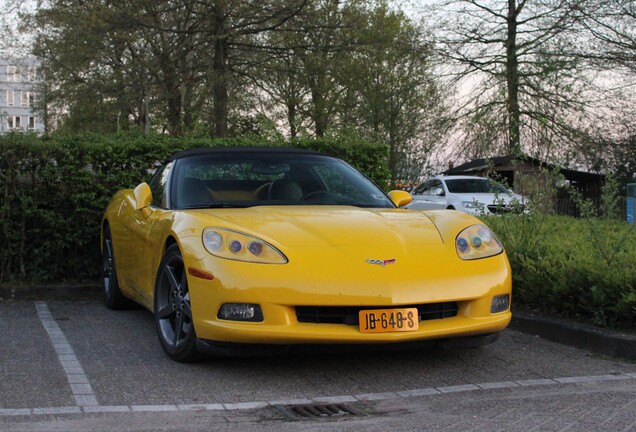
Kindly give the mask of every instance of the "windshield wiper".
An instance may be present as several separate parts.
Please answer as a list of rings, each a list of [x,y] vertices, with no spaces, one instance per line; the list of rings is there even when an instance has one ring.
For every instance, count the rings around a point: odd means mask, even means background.
[[[245,208],[254,206],[256,204],[249,204],[230,202],[213,202],[213,203],[193,205],[188,206],[180,209],[182,210],[193,209],[205,209],[226,208]]]
[[[382,205],[371,203],[348,202],[344,201],[322,202],[311,202],[307,201],[305,205],[311,205],[334,206],[351,206],[361,208],[392,208],[386,205]]]

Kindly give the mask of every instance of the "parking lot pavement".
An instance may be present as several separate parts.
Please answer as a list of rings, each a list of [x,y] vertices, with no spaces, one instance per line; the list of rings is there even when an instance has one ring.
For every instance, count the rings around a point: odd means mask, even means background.
[[[518,411],[519,418],[503,418],[510,426],[521,419],[526,405],[547,410],[546,418],[557,418],[560,412],[567,418],[577,419],[576,411],[586,412],[584,400],[614,401],[614,411],[600,411],[605,402],[589,406],[597,413],[596,423],[615,418],[627,431],[636,409],[636,364],[607,358],[510,330],[505,331],[497,343],[476,350],[454,351],[412,351],[271,357],[210,359],[196,364],[179,364],[168,359],[158,344],[151,313],[141,309],[112,312],[97,301],[0,302],[0,361],[0,430],[49,430],[51,418],[68,425],[68,430],[101,421],[109,414],[108,422],[122,421],[123,417],[140,427],[120,430],[175,430],[158,423],[154,429],[140,419],[170,417],[203,418],[201,425],[215,418],[222,423],[244,420],[246,424],[262,425],[263,421],[285,419],[272,407],[279,404],[324,403],[357,403],[376,413],[378,424],[399,420],[400,413],[415,422],[420,412],[430,413],[445,427],[471,420],[469,413],[486,409],[485,401]],[[494,411],[486,410],[490,414],[477,417],[475,425],[492,426],[497,418]],[[367,422],[362,418],[353,420],[351,424]],[[189,430],[199,430],[195,420]],[[563,407],[555,403],[563,398]]]
[[[18,408],[74,405],[66,377],[48,336],[39,320],[33,303],[16,303],[6,304],[0,303],[0,408]]]

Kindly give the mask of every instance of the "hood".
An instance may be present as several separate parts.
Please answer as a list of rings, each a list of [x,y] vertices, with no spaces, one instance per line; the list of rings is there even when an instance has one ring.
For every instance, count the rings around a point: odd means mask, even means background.
[[[443,243],[437,228],[430,218],[420,212],[401,209],[368,209],[346,206],[258,206],[249,208],[192,210],[191,214],[206,219],[205,224],[238,230],[287,247],[359,246],[380,245],[399,245],[403,246],[430,245],[438,245]]]

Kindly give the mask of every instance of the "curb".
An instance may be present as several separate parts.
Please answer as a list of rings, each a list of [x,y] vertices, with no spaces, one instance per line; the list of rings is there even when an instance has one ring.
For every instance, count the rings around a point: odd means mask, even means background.
[[[636,335],[632,335],[557,318],[545,317],[521,311],[513,311],[513,315],[510,328],[525,333],[539,336],[544,339],[588,350],[598,354],[632,360],[636,360]]]
[[[84,284],[62,284],[40,285],[0,285],[0,301],[48,300],[73,300],[71,301],[99,299],[101,295],[101,287],[97,284],[88,283]]]

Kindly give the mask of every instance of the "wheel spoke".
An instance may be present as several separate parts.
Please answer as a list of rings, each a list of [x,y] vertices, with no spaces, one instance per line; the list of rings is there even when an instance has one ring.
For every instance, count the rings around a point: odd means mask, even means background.
[[[193,326],[192,322],[186,322],[184,319],[182,330],[185,335],[184,337],[186,337],[192,330]]]
[[[175,323],[174,332],[173,343],[173,347],[176,347],[181,337],[181,334],[183,330],[184,325],[183,314],[179,314]]]
[[[110,239],[106,237],[104,244],[105,249],[103,253],[103,270],[105,275],[110,275],[112,266],[112,256],[113,258],[112,249],[112,243]]]
[[[112,240],[108,238],[106,238],[105,241],[105,243],[107,254],[108,259],[111,260],[113,255],[112,248]]]
[[[174,311],[171,306],[170,303],[166,303],[168,304],[162,306],[157,312],[157,317],[160,319],[164,319],[170,317],[173,313],[174,315]]]
[[[177,281],[174,267],[168,266],[170,265],[166,265],[165,268],[164,273],[170,286],[170,292],[178,290],[180,286],[179,282]]]
[[[104,293],[107,295],[110,295],[111,289],[111,278],[113,274],[113,262],[112,245],[112,241],[108,236],[104,240],[104,248],[102,262],[102,273]]]
[[[182,312],[191,322],[192,318],[192,311],[191,306],[189,300],[189,293],[184,300]]]

